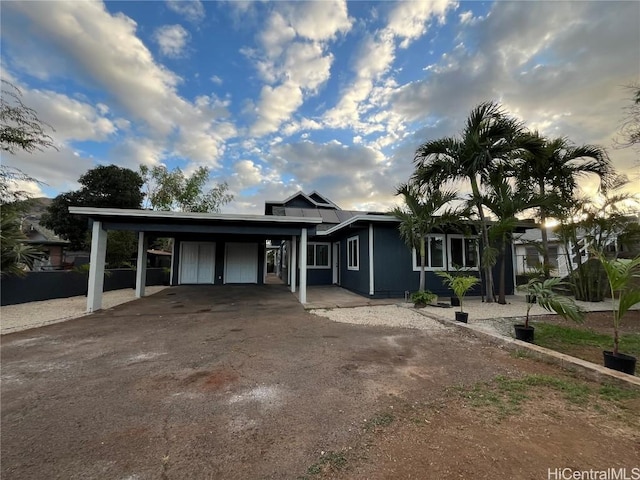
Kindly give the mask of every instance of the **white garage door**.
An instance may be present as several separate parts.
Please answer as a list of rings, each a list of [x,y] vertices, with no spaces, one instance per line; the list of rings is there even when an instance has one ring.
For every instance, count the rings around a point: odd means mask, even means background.
[[[257,283],[258,269],[258,243],[226,243],[225,273],[225,283]]]
[[[180,284],[210,284],[214,283],[215,275],[215,243],[191,242],[181,242],[180,270]]]

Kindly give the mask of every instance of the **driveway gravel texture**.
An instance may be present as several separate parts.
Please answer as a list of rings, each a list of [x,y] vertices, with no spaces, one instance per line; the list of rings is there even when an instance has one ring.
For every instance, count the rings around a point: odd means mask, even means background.
[[[1,471],[2,479],[200,479],[301,478],[324,452],[343,450],[356,443],[365,423],[400,398],[438,399],[451,385],[468,387],[501,375],[517,375],[539,364],[531,360],[518,358],[467,333],[446,326],[406,308],[398,306],[306,312],[284,285],[248,286],[178,286],[141,299],[77,319],[2,336]],[[408,328],[376,325],[375,315],[402,320]],[[323,316],[335,312],[352,317],[354,323],[338,323]]]

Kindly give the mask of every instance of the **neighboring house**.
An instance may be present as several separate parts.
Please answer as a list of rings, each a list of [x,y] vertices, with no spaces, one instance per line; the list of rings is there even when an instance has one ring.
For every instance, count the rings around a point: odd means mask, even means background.
[[[37,219],[30,217],[25,217],[22,222],[22,230],[27,239],[23,242],[40,250],[43,254],[42,258],[34,262],[33,270],[53,270],[62,269],[65,255],[65,249],[69,246],[70,242],[60,238],[52,231],[40,225]]]
[[[308,195],[300,191],[284,200],[266,202],[264,215],[190,213],[83,207],[70,207],[70,213],[88,216],[93,222],[91,261],[92,267],[89,278],[88,311],[99,309],[101,302],[106,236],[107,230],[126,230],[139,232],[138,265],[146,265],[146,239],[150,235],[174,238],[170,284],[263,284],[270,266],[293,291],[300,290],[300,302],[306,303],[306,285],[337,285],[369,297],[402,297],[418,288],[421,258],[404,243],[399,234],[397,218],[387,213],[344,210],[316,191]],[[429,234],[426,260],[426,288],[437,294],[449,295],[450,291],[444,286],[436,271],[461,269],[480,277],[478,236],[451,231]],[[513,294],[515,281],[511,249],[508,247],[506,267],[506,294]],[[143,296],[145,271],[139,268],[137,272],[137,295]],[[481,294],[479,285],[470,294]],[[498,278],[497,266],[494,275]]]

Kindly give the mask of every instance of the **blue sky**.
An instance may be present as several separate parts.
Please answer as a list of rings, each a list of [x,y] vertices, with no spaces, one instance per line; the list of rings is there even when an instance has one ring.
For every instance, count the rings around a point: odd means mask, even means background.
[[[77,177],[95,165],[112,163],[130,168],[160,163],[190,171],[203,164],[211,168],[213,181],[227,181],[236,198],[223,211],[261,213],[265,200],[283,199],[298,190],[321,192],[345,209],[387,209],[394,201],[394,187],[411,175],[413,152],[423,141],[457,133],[469,110],[480,101],[497,100],[529,126],[549,136],[567,136],[576,143],[596,143],[608,148],[613,162],[621,172],[633,175],[634,151],[612,148],[631,93],[623,87],[640,79],[640,2],[452,2],[436,0],[427,2],[105,2],[1,2],[1,76],[22,89],[24,102],[55,128],[53,136],[60,150],[3,157],[2,162],[19,168],[47,184],[29,187],[34,193],[50,196],[77,188]],[[582,187],[591,192],[595,183],[586,180]]]

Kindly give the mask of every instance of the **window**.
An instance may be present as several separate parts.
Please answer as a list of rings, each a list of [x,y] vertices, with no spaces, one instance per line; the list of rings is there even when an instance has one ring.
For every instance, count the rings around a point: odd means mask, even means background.
[[[526,266],[530,268],[536,268],[540,266],[540,262],[538,249],[533,246],[526,246],[525,248],[526,262]]]
[[[477,238],[473,237],[465,237],[457,235],[453,235],[449,237],[449,269],[461,268],[466,269],[478,269],[478,249]]]
[[[426,239],[425,247],[426,255],[425,269],[430,270],[442,270],[445,266],[445,239],[444,235],[429,235]],[[419,271],[422,264],[422,259],[420,255],[420,252],[415,249],[413,251],[413,271]]]
[[[311,268],[330,268],[329,259],[329,243],[309,243],[307,246],[307,266]]]
[[[551,267],[551,268],[556,269],[558,268],[558,254],[559,256],[558,247],[556,246],[548,246],[549,263]]]
[[[347,240],[347,270],[359,270],[359,237],[352,237]]]

